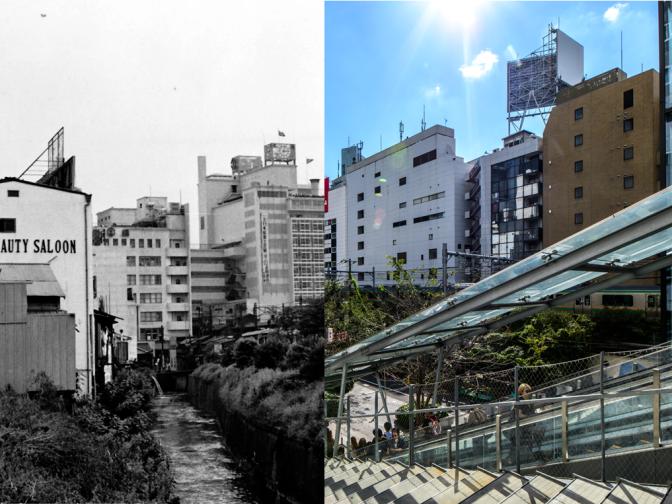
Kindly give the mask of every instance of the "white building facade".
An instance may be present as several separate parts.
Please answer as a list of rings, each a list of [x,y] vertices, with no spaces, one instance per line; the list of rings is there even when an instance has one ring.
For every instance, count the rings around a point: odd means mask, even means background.
[[[94,361],[93,318],[92,252],[91,243],[92,229],[91,196],[78,190],[52,187],[13,178],[0,179],[0,282],[9,279],[3,278],[3,265],[6,274],[12,270],[11,265],[37,265],[50,268],[64,295],[60,302],[60,310],[75,314],[75,348],[76,386],[80,393],[88,394],[92,392]]]
[[[345,168],[345,197],[335,198],[331,192],[327,219],[336,219],[336,261],[340,262],[340,220],[345,213],[345,251],[343,259],[350,264],[338,265],[338,270],[350,268],[360,283],[392,283],[390,258],[404,261],[406,270],[413,270],[416,283],[423,284],[441,279],[439,271],[442,265],[441,249],[444,242],[449,251],[461,251],[465,242],[465,187],[468,165],[456,153],[454,131],[450,128],[436,125],[393,146]],[[325,241],[325,262],[331,262],[332,249],[333,233]],[[448,263],[450,274],[449,282],[461,281],[451,258]],[[344,191],[337,186],[333,192]]]

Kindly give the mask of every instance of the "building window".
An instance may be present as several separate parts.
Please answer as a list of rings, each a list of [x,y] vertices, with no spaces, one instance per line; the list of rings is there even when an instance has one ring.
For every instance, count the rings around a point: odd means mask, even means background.
[[[400,202],[399,204],[399,208],[406,208],[406,202]]]
[[[626,160],[630,160],[634,158],[634,148],[635,147],[632,146],[624,148],[623,153],[623,159]]]
[[[406,252],[398,252],[397,255],[397,261],[402,262],[400,263],[405,264],[407,259],[407,255]]]
[[[602,302],[603,306],[622,307],[632,307],[634,304],[634,300],[632,295],[620,295],[616,294],[610,295],[606,294],[602,296]]]
[[[365,279],[365,274],[362,272],[358,272],[357,277],[358,277],[358,281],[364,281]]]
[[[357,230],[357,234],[359,235],[364,234],[364,226],[358,226]]]
[[[364,193],[358,193],[357,196],[357,201],[360,202],[364,200]]]
[[[418,166],[434,160],[437,158],[437,152],[435,148],[433,150],[425,153],[418,156],[414,157],[413,162],[413,168]]]
[[[374,178],[376,178],[380,177],[381,173],[382,172],[375,172],[374,174]]]
[[[357,264],[361,266],[362,265],[364,265],[364,257],[358,257],[357,262]]]
[[[575,187],[574,192],[574,198],[577,199],[582,199],[583,197],[583,187],[581,186],[577,187]]]
[[[429,249],[428,257],[430,259],[428,260],[437,259],[437,249],[435,248],[431,248],[433,249]]]
[[[629,90],[625,91],[623,95],[623,108],[626,109],[632,107],[634,104],[634,95],[633,88]]]
[[[128,289],[127,287],[127,301],[135,301],[135,296],[133,292],[133,289],[129,287]]]
[[[381,194],[381,186],[376,186],[374,189],[374,194],[378,195]]]
[[[160,248],[161,246],[161,240],[159,239],[155,239],[155,246],[156,248]]]
[[[130,246],[131,248],[135,248],[135,239],[132,239],[131,237],[130,242]]]
[[[578,173],[583,171],[583,160],[579,160],[574,162],[574,169],[575,173]]]
[[[634,128],[634,119],[632,118],[628,118],[623,121],[623,131],[626,132],[632,131]]]
[[[440,219],[444,217],[444,212],[439,212],[441,213],[437,213],[423,216],[414,218],[413,221],[415,223],[419,223],[428,221],[433,220]]]
[[[406,184],[406,177],[403,177],[399,178],[399,186],[407,185]]]
[[[394,240],[393,238],[392,243],[393,246],[397,244],[397,240],[395,238]]]
[[[121,236],[124,237],[128,237],[129,235],[129,230],[127,229],[125,229],[121,231]]]
[[[634,187],[634,176],[624,176],[623,181],[623,185],[624,189],[633,189]]]
[[[358,250],[363,250],[365,247],[365,242],[363,241],[359,241],[357,246]]]
[[[136,279],[137,279],[136,275],[127,275],[127,285],[136,285]]]
[[[576,225],[580,225],[583,224],[583,213],[575,213],[574,216],[574,221]]]
[[[583,109],[584,108],[580,107],[576,109],[575,109],[574,113],[575,119],[575,121],[581,120],[583,117]]]
[[[140,256],[138,262],[139,266],[161,266],[161,257],[159,256]]]
[[[574,140],[574,144],[576,146],[574,147],[583,145],[583,135],[581,134],[577,134],[579,135],[575,135]]]
[[[237,189],[237,185],[233,185],[231,186],[232,188],[232,193],[236,193],[238,192]]]
[[[147,246],[148,248],[152,248],[153,244],[153,240],[151,239],[147,239]]]
[[[121,241],[121,245],[123,246],[127,246],[127,240],[126,238],[122,238]]]
[[[138,247],[140,248],[144,248],[144,239],[140,238],[139,240],[138,238]]]
[[[162,321],[162,312],[152,311],[154,312],[141,312],[140,315],[140,321],[143,322],[158,322]]]
[[[19,197],[19,191],[17,190],[8,190],[7,192],[7,196],[10,197]]]
[[[0,218],[0,233],[16,233],[16,218]]]
[[[136,257],[134,256],[127,256],[127,266],[135,266],[136,264]]]
[[[430,233],[428,236],[428,240],[433,240],[433,233]]]
[[[359,209],[357,213],[357,219],[361,219],[364,218],[364,209]]]
[[[142,274],[144,275],[140,275],[140,285],[161,285],[162,283],[162,279],[161,275],[146,275]]]
[[[203,230],[205,229],[205,220],[203,216],[201,216],[200,219],[200,229]]]
[[[160,293],[141,293],[140,296],[140,304],[157,303],[161,303],[162,301],[162,294]]]
[[[393,228],[402,227],[400,226],[404,226],[408,223],[407,222],[406,220],[403,220],[399,221],[393,222]]]
[[[118,240],[119,239],[115,238],[113,240],[113,246],[118,246]]]

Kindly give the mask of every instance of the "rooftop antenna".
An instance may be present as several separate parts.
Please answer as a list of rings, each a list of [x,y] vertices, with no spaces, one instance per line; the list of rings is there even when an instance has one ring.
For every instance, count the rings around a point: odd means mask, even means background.
[[[421,124],[421,131],[425,131],[426,126],[425,115],[425,106],[423,103],[423,114]]]
[[[340,161],[337,161],[337,171],[339,178],[341,175],[341,168]]]
[[[402,121],[401,120],[399,124],[399,128],[400,142],[402,142],[403,141],[404,125]]]
[[[347,141],[347,146],[349,147],[351,146],[350,139],[349,135],[348,134]]]
[[[623,32],[621,29],[620,38],[620,67],[622,71],[623,69]]]

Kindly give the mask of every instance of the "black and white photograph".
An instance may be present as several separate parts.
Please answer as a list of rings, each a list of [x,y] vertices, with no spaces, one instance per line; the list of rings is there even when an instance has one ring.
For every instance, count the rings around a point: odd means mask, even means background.
[[[304,0],[234,2],[122,1],[6,1],[0,2],[0,128],[0,394],[0,502],[312,503],[322,501],[323,419],[323,211],[324,207],[323,142],[324,97],[323,2]]]

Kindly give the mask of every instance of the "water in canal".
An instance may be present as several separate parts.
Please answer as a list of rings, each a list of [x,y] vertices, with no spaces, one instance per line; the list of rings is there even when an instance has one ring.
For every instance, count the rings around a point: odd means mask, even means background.
[[[157,415],[156,428],[152,431],[167,451],[171,461],[176,483],[175,492],[182,504],[189,503],[257,504],[262,501],[253,492],[249,481],[238,469],[232,457],[228,454],[214,419],[206,416],[189,404],[185,394],[168,394],[159,396],[154,401],[154,410]]]

